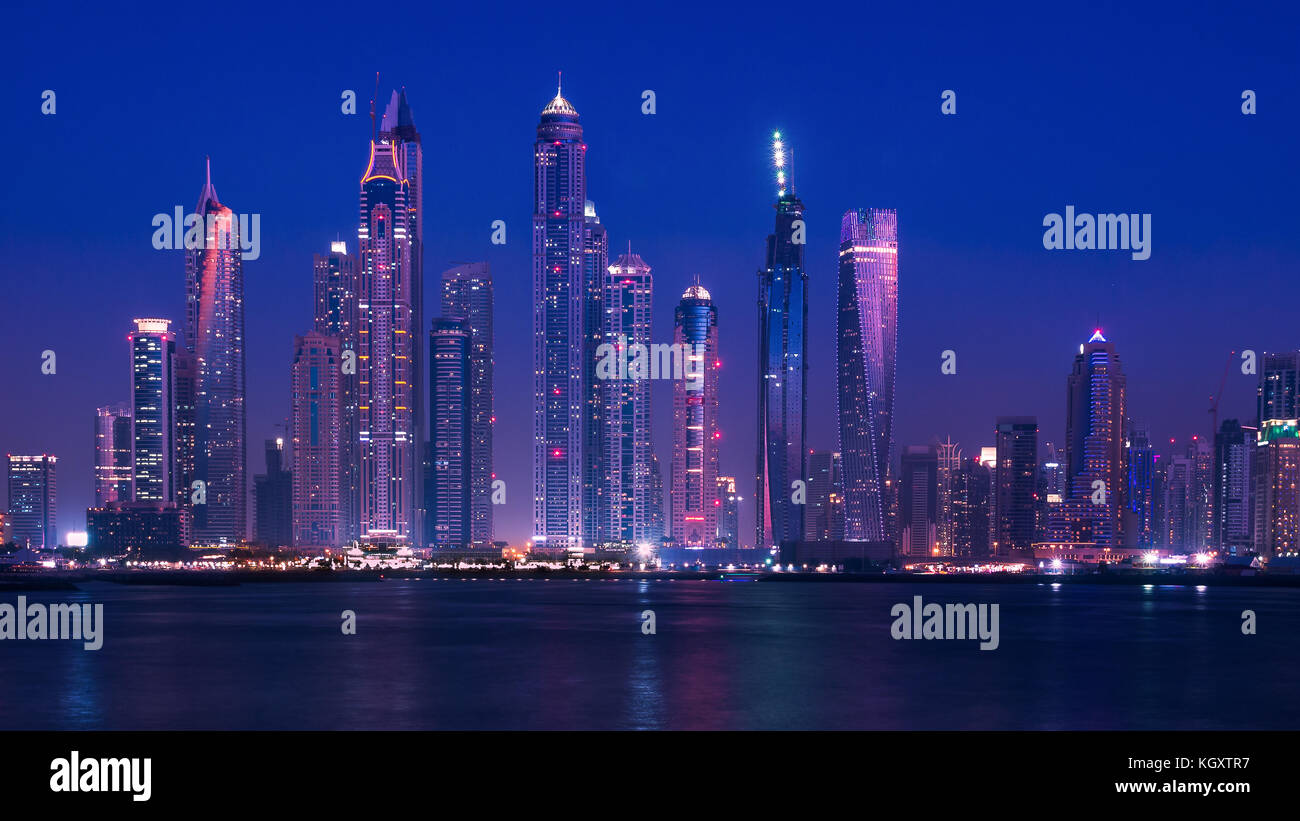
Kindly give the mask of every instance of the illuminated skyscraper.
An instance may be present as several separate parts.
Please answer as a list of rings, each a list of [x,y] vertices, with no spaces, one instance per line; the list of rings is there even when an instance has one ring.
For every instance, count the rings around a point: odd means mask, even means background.
[[[844,537],[842,470],[841,453],[828,451],[810,452],[807,462],[809,471],[808,492],[805,507],[805,538],[810,541],[840,541]]]
[[[493,506],[491,500],[492,484],[495,478],[493,470],[494,386],[494,335],[493,318],[494,304],[493,281],[488,263],[481,262],[455,266],[442,274],[442,316],[464,321],[470,334],[469,361],[469,422],[470,428],[469,457],[470,539],[475,546],[488,547],[493,540]],[[431,427],[437,422],[431,419]]]
[[[380,138],[392,146],[406,191],[405,202],[406,235],[409,246],[409,272],[403,278],[407,291],[402,296],[402,312],[409,317],[409,325],[404,330],[409,340],[406,345],[397,344],[409,358],[409,385],[394,385],[404,405],[409,408],[408,439],[411,450],[412,470],[403,490],[410,506],[408,535],[412,544],[423,539],[425,516],[423,486],[425,472],[423,462],[426,441],[424,341],[423,334],[423,175],[421,135],[417,131],[404,89],[393,92],[380,124]]]
[[[582,305],[583,370],[585,375],[585,403],[583,415],[583,544],[589,547],[624,541],[621,534],[612,530],[616,510],[624,503],[615,498],[619,491],[610,485],[613,468],[607,461],[614,456],[607,446],[609,402],[613,400],[606,383],[594,377],[598,350],[605,341],[609,323],[622,320],[610,317],[604,306],[608,273],[608,235],[601,223],[593,202],[586,199],[584,206],[584,223]]]
[[[721,513],[719,517],[717,538],[720,546],[731,548],[740,548],[739,504],[744,500],[739,494],[735,477],[729,476],[717,476],[718,496],[721,502]]]
[[[588,232],[586,209],[585,145],[578,111],[558,92],[541,113],[534,150],[534,210],[532,220],[534,335],[534,451],[533,540],[537,550],[574,551],[583,549],[583,504],[590,491],[584,484],[584,439],[591,434],[585,417],[591,412],[589,386],[594,374],[587,373],[587,347],[584,333]]]
[[[1009,417],[998,417],[996,424],[996,444],[995,501],[996,521],[994,535],[994,550],[996,554],[1021,558],[1032,558],[1032,545],[1036,530],[1037,450],[1038,425],[1035,417]]]
[[[937,449],[932,446],[909,446],[903,449],[901,460],[899,505],[901,530],[899,547],[901,555],[917,558],[937,555],[938,548],[937,535],[938,492],[937,481]]]
[[[186,350],[194,355],[194,439],[193,480],[203,482],[203,504],[193,504],[193,537],[197,542],[242,541],[247,535],[247,500],[244,317],[244,294],[239,220],[230,208],[220,203],[212,183],[209,163],[208,174],[195,212],[206,228],[202,247],[187,250],[187,306],[184,338]],[[140,496],[138,477],[136,499],[158,499]]]
[[[471,452],[471,333],[465,320],[435,317],[430,336],[430,405],[431,413],[430,470],[427,477],[428,543],[439,548],[463,548],[470,544]]]
[[[879,541],[887,538],[886,484],[890,477],[894,448],[893,421],[897,334],[898,270],[897,213],[891,209],[861,209],[848,212],[842,217],[838,290],[838,408],[840,449],[844,463],[846,539]]]
[[[718,414],[718,312],[708,291],[697,283],[687,288],[674,313],[674,346],[682,352],[684,378],[673,379],[674,401],[671,493],[671,527],[673,543],[683,547],[714,547],[716,543],[721,502],[718,495],[717,475],[720,432]]]
[[[1215,439],[1214,511],[1215,518],[1212,546],[1231,555],[1244,555],[1253,546],[1252,532],[1253,512],[1251,508],[1251,495],[1253,480],[1253,460],[1257,437],[1257,429],[1243,426],[1235,419],[1223,420]]]
[[[946,556],[955,555],[953,551],[953,512],[951,492],[953,474],[960,468],[962,453],[960,446],[949,437],[943,442],[935,442],[937,457],[937,472],[938,514],[937,535],[939,555]]]
[[[1300,423],[1295,419],[1274,419],[1265,419],[1260,426],[1255,452],[1256,467],[1254,547],[1258,554],[1266,558],[1297,555],[1300,551]]]
[[[1131,520],[1131,527],[1125,529],[1131,547],[1150,548],[1158,545],[1158,525],[1155,516],[1156,509],[1154,493],[1158,485],[1155,474],[1156,457],[1147,428],[1138,426],[1130,432],[1126,445],[1127,465],[1127,515]]]
[[[990,470],[976,458],[967,458],[950,474],[950,497],[952,512],[952,555],[959,557],[986,557],[990,555]]]
[[[756,492],[756,544],[761,549],[803,539],[804,507],[794,501],[795,481],[806,482],[805,462],[807,451],[805,439],[807,354],[807,275],[804,268],[805,228],[802,203],[795,194],[792,176],[788,177],[787,148],[778,131],[773,140],[773,157],[777,186],[775,232],[767,237],[765,268],[759,272],[758,404]]]
[[[271,548],[287,547],[293,544],[293,474],[287,467],[284,437],[264,441],[265,473],[254,476],[255,525],[254,535],[256,543]]]
[[[177,422],[174,416],[176,405],[173,395],[175,379],[176,336],[169,328],[169,319],[135,319],[136,329],[129,333],[132,373],[132,454],[131,458],[132,472],[131,501],[174,502],[178,496],[176,477],[177,458],[176,447]]]
[[[129,501],[131,497],[132,477],[132,413],[130,404],[119,404],[96,408],[94,423],[94,471],[95,507],[104,507],[108,502]]]
[[[601,378],[602,371],[594,370],[597,376],[593,383],[598,389],[602,434],[598,441],[601,494],[598,498],[597,542],[629,547],[649,542],[651,506],[651,374],[612,373],[613,378]],[[630,243],[627,252],[606,269],[603,281],[603,353],[619,359],[633,350],[650,351],[653,284],[650,268],[639,255],[632,253]]]
[[[1123,515],[1127,492],[1124,426],[1126,417],[1126,379],[1113,343],[1109,343],[1098,329],[1079,349],[1068,384],[1066,447],[1069,494],[1064,512],[1070,523],[1074,541],[1094,543],[1101,548],[1124,548]]]
[[[339,544],[351,542],[360,537],[361,458],[359,430],[358,327],[358,284],[356,258],[348,253],[346,242],[331,242],[330,254],[315,255],[313,260],[315,309],[314,332],[336,340],[336,358],[340,359],[336,398],[339,453],[332,462],[340,474],[336,482],[338,500],[337,540]],[[304,539],[304,544],[311,544],[315,534],[328,537],[331,532],[326,524],[309,515],[303,519],[305,530],[295,529],[295,537]],[[305,355],[309,361],[317,358],[321,345],[320,340],[312,340],[306,349],[295,347],[295,361]]]
[[[361,180],[358,268],[357,376],[358,382],[358,439],[360,455],[360,536],[386,540],[393,539],[417,546],[421,540],[418,512],[424,501],[418,497],[421,444],[417,419],[421,379],[417,365],[420,336],[417,285],[413,280],[411,239],[408,206],[410,192],[403,164],[407,144],[385,131],[371,142],[369,162]]]
[[[56,473],[57,457],[49,455],[20,455],[8,454],[8,518],[12,526],[12,540],[20,546],[35,549],[54,549],[57,545],[57,492]]]
[[[340,464],[346,452],[341,440],[343,409],[346,393],[341,386],[350,376],[341,373],[340,342],[338,337],[316,331],[294,338],[294,355],[291,367],[291,429],[294,463],[292,474],[292,542],[294,546],[335,547],[348,541],[343,516],[348,504],[343,485],[350,473]]]

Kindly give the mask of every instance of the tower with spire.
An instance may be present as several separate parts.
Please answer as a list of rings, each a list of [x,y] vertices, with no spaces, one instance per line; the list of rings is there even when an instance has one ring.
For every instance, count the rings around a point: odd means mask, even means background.
[[[803,538],[803,505],[796,502],[797,482],[807,483],[805,441],[807,350],[807,276],[804,266],[804,204],[794,195],[793,178],[787,175],[788,148],[779,131],[773,134],[772,152],[777,188],[775,231],[767,237],[765,267],[758,272],[759,287],[758,418],[756,481],[756,545],[764,549]]]
[[[534,207],[532,223],[534,334],[534,491],[533,498],[534,544],[538,551],[570,552],[584,549],[584,496],[588,496],[589,465],[584,460],[584,447],[590,434],[590,387],[593,376],[586,367],[588,322],[583,299],[588,285],[588,228],[586,213],[586,149],[578,112],[562,95],[562,87],[557,84],[557,93],[541,112],[534,147]]]
[[[203,234],[203,241],[186,250],[186,308],[184,332],[185,350],[192,362],[192,411],[186,406],[190,400],[181,400],[178,416],[193,414],[193,425],[182,419],[182,446],[188,451],[180,454],[178,471],[186,484],[178,488],[182,501],[192,504],[193,539],[197,544],[242,541],[247,535],[246,413],[243,280],[239,220],[229,207],[221,203],[213,184],[210,159],[206,163],[206,176],[195,211]],[[202,482],[200,494],[196,492],[195,482]]]

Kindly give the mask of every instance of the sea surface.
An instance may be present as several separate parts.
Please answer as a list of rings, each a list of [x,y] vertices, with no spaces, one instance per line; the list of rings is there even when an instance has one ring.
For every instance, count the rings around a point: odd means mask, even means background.
[[[88,652],[76,641],[0,640],[0,730],[396,729],[1300,729],[1300,590],[1233,587],[780,582],[624,579],[400,579],[371,583],[258,583],[213,588],[82,583],[79,591],[26,593],[28,601],[104,603],[104,648]],[[891,607],[920,595],[925,603],[999,604],[999,648],[983,652],[976,641],[891,639]],[[341,613],[355,611],[357,634],[343,635]],[[1256,612],[1257,634],[1242,635],[1244,610]],[[656,633],[642,633],[642,612],[654,610]]]

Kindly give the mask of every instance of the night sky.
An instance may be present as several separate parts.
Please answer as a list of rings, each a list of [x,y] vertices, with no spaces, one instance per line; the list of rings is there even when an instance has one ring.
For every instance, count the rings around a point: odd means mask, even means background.
[[[1010,11],[909,9],[907,4],[727,4],[721,8],[611,4],[300,5],[292,11],[230,4],[172,4],[130,13],[35,6],[6,12],[2,92],[0,242],[4,313],[0,329],[0,452],[57,454],[60,534],[85,529],[84,510],[92,501],[92,410],[128,398],[128,334],[133,316],[183,317],[184,255],[151,248],[153,214],[194,209],[209,154],[217,193],[235,212],[261,214],[262,258],[245,264],[249,477],[262,471],[261,443],[287,415],[292,335],[311,330],[311,257],[339,235],[354,249],[375,72],[381,72],[381,104],[404,84],[425,149],[426,321],[437,314],[438,274],[455,262],[489,260],[496,280],[496,473],[508,482],[508,505],[497,508],[497,538],[518,541],[530,535],[532,143],[540,110],[554,94],[557,69],[585,128],[590,196],[610,234],[611,260],[631,242],[655,275],[655,341],[671,342],[673,306],[696,273],[719,305],[724,473],[741,477],[743,538],[752,542],[757,271],[774,217],[768,138],[778,128],[794,150],[795,185],[806,206],[811,307],[809,447],[835,448],[835,285],[839,216],[850,207],[896,207],[901,241],[897,445],[951,435],[972,456],[991,442],[995,415],[1038,415],[1042,441],[1061,442],[1071,358],[1098,321],[1124,361],[1131,414],[1159,440],[1209,434],[1208,408],[1230,350],[1298,348],[1294,286],[1300,262],[1296,212],[1300,76],[1295,13],[1212,9],[1208,4],[1030,4]],[[1044,251],[1042,218],[1069,205],[1080,211],[1152,213],[1152,257],[1134,262],[1126,251]],[[1253,418],[1255,377],[1230,370],[1219,417]],[[666,471],[669,461],[670,382],[656,383],[656,445]],[[940,115],[942,90],[957,91],[957,115]],[[507,221],[507,245],[490,245],[492,221]],[[58,374],[42,376],[40,353],[56,350]],[[941,351],[957,352],[957,375],[940,374]],[[340,113],[342,90],[356,90],[358,114]],[[1257,92],[1258,115],[1241,114],[1242,90]],[[57,92],[57,114],[40,114],[42,90]],[[644,89],[656,91],[657,114],[640,113]]]

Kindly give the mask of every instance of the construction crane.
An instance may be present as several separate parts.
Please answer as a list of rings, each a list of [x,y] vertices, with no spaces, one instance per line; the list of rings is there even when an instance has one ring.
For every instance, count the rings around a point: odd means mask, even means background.
[[[1226,378],[1231,367],[1237,355],[1237,351],[1232,350],[1229,354],[1223,370],[1219,387],[1217,393],[1211,397],[1211,405],[1209,409],[1212,418],[1209,443],[1213,446],[1218,431],[1218,408],[1226,382]]]

